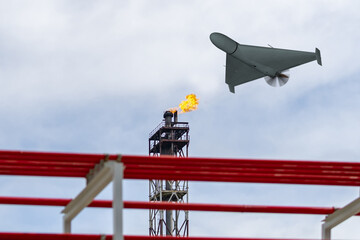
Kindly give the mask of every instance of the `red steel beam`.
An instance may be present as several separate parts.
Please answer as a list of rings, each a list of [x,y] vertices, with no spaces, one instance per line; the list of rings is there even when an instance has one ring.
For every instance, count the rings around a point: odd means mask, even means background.
[[[202,158],[182,158],[179,162],[179,158],[160,156],[162,157],[139,156],[132,156],[124,155],[122,158],[122,162],[127,163],[143,162],[147,163],[152,162],[152,163],[164,161],[167,163],[177,164],[178,165],[183,164],[187,165],[202,164],[224,165],[245,164],[255,165],[253,164],[263,164],[267,165],[272,164],[281,165],[284,167],[300,167],[319,166],[325,168],[333,168],[337,167],[348,170],[355,169],[360,170],[360,163],[348,162],[315,161],[281,160],[270,160],[248,159],[224,159]],[[35,159],[44,160],[54,160],[73,161],[77,159],[81,161],[99,160],[104,159],[107,155],[103,154],[92,154],[70,153],[60,153],[38,152],[7,151],[0,151],[0,159],[28,159],[37,160]],[[109,160],[116,160],[119,155],[109,155]]]
[[[80,172],[74,172],[70,173],[64,172],[59,172],[41,171],[25,171],[7,170],[1,170],[1,167],[0,170],[0,175],[15,175],[20,176],[18,175],[25,176],[37,176],[56,177],[85,177],[86,175],[86,173]]]
[[[86,234],[68,234],[46,233],[10,233],[4,232],[0,234],[0,239],[5,240],[97,240],[102,239],[103,236],[106,240],[112,240],[112,235]],[[147,236],[125,235],[123,240],[177,240],[181,239],[192,240],[294,240],[294,239],[270,238],[232,238],[210,237],[183,237],[161,236]],[[296,240],[302,240],[300,239],[295,239]]]
[[[105,236],[105,239],[106,240],[112,240],[112,235],[86,234],[67,234],[45,233],[9,233],[4,232],[0,233],[0,239],[3,240],[97,240],[104,239],[100,237]]]
[[[5,150],[0,150],[0,158],[3,156],[20,156],[18,155],[27,156],[36,156],[34,157],[43,156],[47,157],[49,156],[53,158],[54,157],[70,158],[68,157],[76,158],[96,158],[103,157],[107,154],[99,154],[79,153],[70,153],[50,152],[30,151]],[[111,156],[118,156],[116,155],[108,155]]]
[[[130,202],[124,201],[124,208],[141,209],[153,209],[176,210],[204,211],[229,212],[256,213],[267,213],[290,214],[312,214],[327,215],[333,213],[337,208],[323,207],[306,207],[284,206],[277,206],[245,205],[223,204],[215,204],[193,203],[184,204],[184,203],[158,202]]]
[[[73,199],[68,199],[48,198],[39,198],[19,197],[0,197],[0,204],[24,205],[28,205],[49,206],[65,206]],[[91,203],[90,203],[88,207],[95,207],[112,208],[112,201],[108,200],[95,200]]]
[[[316,185],[322,185],[345,186],[360,186],[360,181],[340,181],[318,180],[296,179],[274,178],[261,178],[239,177],[223,177],[215,176],[217,177],[211,176],[190,176],[182,175],[177,176],[166,174],[168,175],[158,175],[154,176],[153,174],[128,174],[127,175],[125,171],[124,177],[127,179],[152,179],[175,180],[200,181],[232,182],[253,183],[262,183],[285,184],[293,184]]]
[[[40,161],[44,160],[49,161],[49,160],[64,161],[74,161],[97,162],[101,160],[101,159],[105,159],[106,156],[109,156],[109,160],[116,160],[118,156],[118,155],[95,154],[72,153],[67,153],[45,152],[41,152],[19,151],[0,151],[0,161],[3,159],[8,159],[29,160],[35,160]]]
[[[85,162],[71,162],[51,161],[46,161],[26,160],[0,160],[0,166],[61,166],[75,166],[88,167],[92,167],[97,163]]]
[[[261,169],[257,169],[255,168],[250,170],[244,169],[245,170],[237,169],[227,170],[212,168],[214,169],[206,169],[194,168],[182,169],[170,168],[166,169],[148,168],[135,168],[125,166],[125,173],[132,174],[150,174],[153,176],[150,178],[156,178],[156,176],[164,174],[169,174],[187,176],[197,175],[206,176],[224,176],[233,177],[238,176],[247,177],[245,176],[254,177],[265,177],[290,178],[309,179],[330,180],[334,180],[339,181],[343,180],[360,181],[360,173],[339,172],[335,173],[307,171],[306,172],[298,171],[294,171],[290,172],[279,169],[272,171],[264,171]]]
[[[296,177],[303,178],[306,174],[309,177],[319,175],[323,178],[330,178],[334,177],[343,178],[360,179],[360,172],[339,171],[321,170],[309,170],[283,169],[268,169],[252,167],[253,168],[239,168],[199,167],[194,167],[186,166],[188,167],[166,166],[157,166],[149,165],[151,166],[141,165],[126,165],[126,170],[140,173],[146,171],[162,171],[167,172],[174,171],[178,172],[182,171],[191,173],[192,172],[209,173],[217,175],[224,172],[230,175],[233,174],[239,174],[237,173],[255,175],[260,173],[263,174],[283,174],[281,175],[290,174]],[[49,170],[56,170],[71,171],[73,170],[80,171],[78,170],[87,171],[92,168],[95,164],[90,164],[86,166],[80,165],[67,165],[49,166],[40,164],[39,166],[28,166],[25,164],[19,166],[15,164],[11,165],[4,165],[0,164],[2,169],[27,170],[42,170],[40,169]]]
[[[233,238],[213,237],[182,237],[162,236],[137,236],[131,235],[133,236],[126,236],[125,234],[124,239],[127,240],[179,240],[180,237],[180,239],[193,240],[304,240],[306,239],[294,239],[276,238]],[[309,239],[308,239],[307,240],[311,240]]]
[[[295,173],[291,174],[285,173],[259,173],[235,172],[220,171],[216,172],[203,171],[194,169],[195,170],[189,170],[185,171],[173,169],[164,170],[150,169],[143,170],[141,169],[125,169],[125,173],[132,174],[142,174],[151,175],[152,178],[156,178],[156,176],[165,175],[172,175],[177,177],[186,176],[194,176],[215,177],[213,178],[220,177],[224,177],[235,178],[239,177],[258,178],[275,178],[298,179],[316,180],[351,181],[360,181],[360,176],[344,176],[342,175],[330,176],[322,174],[315,175],[307,174],[299,174]]]
[[[91,162],[89,163],[97,162],[100,160],[105,159],[105,155],[104,157],[87,157],[89,158],[81,157],[70,157],[72,156],[66,157],[59,157],[48,155],[37,155],[39,156],[33,155],[13,155],[15,156],[2,155],[0,151],[0,162],[5,161],[16,161],[20,160],[29,161],[42,161],[40,162],[47,161],[53,161],[72,162]],[[109,159],[112,160],[116,160],[114,159]]]
[[[122,156],[121,160],[125,165],[125,178],[134,179],[168,179],[179,180],[240,182],[271,183],[306,184],[360,186],[360,163],[313,161],[260,160],[256,159],[220,159],[198,158],[188,158],[137,156]],[[0,174],[13,175],[42,176],[75,177],[85,177],[87,173],[93,166],[97,162],[108,157],[111,160],[116,160],[119,155],[91,154],[60,153],[25,152],[17,151],[0,151],[0,162],[3,161],[0,165]],[[61,166],[55,165],[44,165],[50,161],[60,163]],[[80,162],[88,165],[83,167],[77,166]],[[22,165],[28,160],[32,165]],[[43,167],[41,164],[42,160],[44,163]]]
[[[335,176],[320,175],[300,174],[293,174],[271,173],[256,173],[228,172],[217,172],[195,171],[157,170],[143,170],[129,169],[125,169],[125,178],[129,175],[137,175],[142,176],[153,179],[162,179],[156,177],[160,176],[172,176],[175,180],[185,178],[206,178],[216,180],[223,178],[234,179],[243,178],[254,179],[258,178],[279,179],[290,179],[296,181],[296,180],[315,181],[317,180],[322,181],[333,181],[356,182],[360,182],[360,176],[343,176],[339,175]]]
[[[351,186],[360,186],[360,181],[351,179],[352,178],[346,179],[341,178],[339,179],[322,179],[320,176],[319,179],[307,179],[307,177],[295,179],[276,176],[268,177],[270,176],[258,176],[254,177],[250,176],[227,176],[226,174],[218,176],[214,176],[210,174],[206,175],[199,175],[195,174],[189,175],[185,172],[168,174],[170,173],[162,174],[153,172],[139,173],[132,173],[125,170],[124,177],[126,179],[154,179],[177,180],[202,181],[236,182],[257,183],[273,183],[296,184],[324,185]],[[24,170],[20,171],[16,170],[0,170],[0,175],[12,175],[35,176],[62,177],[85,177],[87,173],[86,171],[74,171],[70,172],[58,171],[32,171]]]
[[[354,177],[360,176],[360,170],[353,171],[339,170],[324,169],[318,168],[308,169],[286,168],[269,168],[254,166],[246,167],[248,166],[234,167],[218,167],[212,166],[214,167],[204,166],[176,166],[167,164],[161,165],[153,165],[137,164],[127,163],[126,166],[127,169],[138,170],[166,170],[189,171],[193,171],[216,172],[227,172],[232,173],[232,172],[255,173],[280,173],[286,174],[284,173],[295,174],[311,174],[316,175],[318,174],[330,176],[356,176]]]
[[[285,182],[290,183],[295,182],[300,184],[303,183],[311,184],[311,182],[315,182],[324,184],[328,183],[329,185],[336,184],[353,185],[357,186],[360,181],[360,176],[326,175],[291,174],[283,173],[262,173],[234,172],[227,172],[193,171],[179,171],[174,169],[166,170],[161,170],[147,169],[149,170],[127,168],[125,171],[125,178],[136,178],[137,176],[141,179],[158,179],[162,178],[167,179],[174,179],[208,181],[238,181],[243,182],[245,177],[250,180],[255,179],[269,179],[264,182],[271,182],[273,178],[278,182]],[[0,168],[0,174],[17,175],[28,175],[51,176],[85,177],[89,169],[83,168],[41,168],[37,169],[33,167],[29,168],[14,168],[14,169],[6,167],[7,168]],[[291,180],[293,179],[299,179],[297,180]]]
[[[274,164],[278,166],[295,168],[302,167],[311,167],[318,166],[322,168],[329,168],[334,169],[336,168],[349,170],[360,169],[360,163],[348,162],[315,161],[281,160],[270,160],[248,159],[224,159],[202,158],[182,158],[179,162],[179,158],[160,156],[162,157],[139,156],[132,156],[124,155],[122,158],[122,162],[127,163],[131,163],[141,162],[154,164],[164,162],[179,165],[183,164],[188,165],[202,164],[221,165],[248,164],[252,165],[257,164],[264,164],[275,168],[270,164]],[[108,155],[102,154],[92,154],[70,153],[60,153],[38,152],[7,151],[0,151],[0,159],[18,159],[47,160],[54,161],[52,160],[72,161],[76,160],[81,161],[98,161],[105,158]],[[113,154],[108,156],[110,160],[116,160],[119,156]]]
[[[190,203],[186,204],[182,203],[162,202],[154,202],[124,201],[124,208],[133,209],[150,209],[179,210],[202,211],[234,212],[263,213],[295,214],[312,214],[327,215],[332,213],[338,208],[330,207],[310,207],[288,206],[273,206],[251,205],[218,204]],[[47,206],[65,206],[73,199],[38,198],[10,197],[0,197],[0,204],[30,205]],[[93,207],[112,208],[112,200],[95,200],[87,207]]]
[[[344,169],[349,170],[355,169],[360,170],[360,163],[352,162],[345,162],[323,161],[310,161],[288,160],[270,160],[248,159],[231,159],[209,158],[180,158],[165,156],[156,157],[146,156],[136,156],[122,155],[121,161],[125,163],[137,163],[154,164],[158,163],[162,164],[171,163],[171,165],[219,165],[223,166],[227,165],[232,166],[247,164],[251,165],[260,164],[267,165],[271,167],[278,166],[295,168],[300,167],[314,167],[314,166],[333,169],[337,167],[340,169]]]
[[[9,170],[28,171],[33,171],[31,170],[40,171],[55,171],[74,172],[89,172],[89,169],[92,169],[80,166],[10,166],[6,165],[4,166],[0,166],[1,170],[5,170],[9,169]]]

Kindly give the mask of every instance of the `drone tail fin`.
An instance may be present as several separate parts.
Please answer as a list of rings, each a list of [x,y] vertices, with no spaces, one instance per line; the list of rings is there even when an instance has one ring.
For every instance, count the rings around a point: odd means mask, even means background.
[[[322,63],[320,51],[317,47],[315,50],[316,59],[318,64],[322,66]]]
[[[233,85],[228,84],[230,92],[235,93],[235,86]]]

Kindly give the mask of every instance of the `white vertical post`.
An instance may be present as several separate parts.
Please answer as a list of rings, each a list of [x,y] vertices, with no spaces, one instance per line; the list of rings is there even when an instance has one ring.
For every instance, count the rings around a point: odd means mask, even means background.
[[[330,240],[331,238],[331,228],[326,228],[326,225],[324,224],[322,224],[322,240]]]
[[[349,218],[359,213],[360,211],[360,198],[358,198],[353,201],[342,208],[337,210],[333,213],[329,215],[325,218],[324,222],[322,225],[322,239],[325,240],[330,240],[331,238],[331,229],[335,227]]]
[[[123,168],[123,163],[119,162],[121,163],[114,163],[113,188],[113,240],[122,240],[124,239],[123,234],[123,207],[122,188],[123,172],[124,166]]]
[[[68,220],[64,218],[63,223],[63,233],[71,233],[71,220]]]

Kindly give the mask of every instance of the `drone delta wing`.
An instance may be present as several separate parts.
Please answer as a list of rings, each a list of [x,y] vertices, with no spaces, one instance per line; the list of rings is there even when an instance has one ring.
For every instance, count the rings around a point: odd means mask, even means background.
[[[256,63],[258,63],[271,68],[277,72],[281,72],[281,71],[301,65],[318,59],[318,62],[321,66],[320,52],[317,48],[315,53],[309,52],[290,50],[284,49],[272,48],[253,46],[243,45],[239,44],[236,53],[233,55],[239,55],[243,58],[248,59]]]
[[[226,56],[226,72],[225,81],[228,85],[231,92],[235,94],[235,86],[241,84],[260,78],[265,76],[264,74],[260,72],[232,56],[228,54]]]

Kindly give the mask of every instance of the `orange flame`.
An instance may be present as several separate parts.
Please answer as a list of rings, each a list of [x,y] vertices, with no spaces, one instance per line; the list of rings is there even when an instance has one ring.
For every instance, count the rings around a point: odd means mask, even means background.
[[[186,100],[182,101],[179,105],[179,107],[175,107],[168,110],[174,113],[180,109],[181,109],[181,112],[178,113],[183,113],[193,111],[197,109],[198,108],[199,100],[196,96],[195,94],[190,94],[186,96]]]
[[[173,107],[175,108],[171,108],[167,110],[169,111],[174,114],[174,113],[178,111],[178,107]]]

